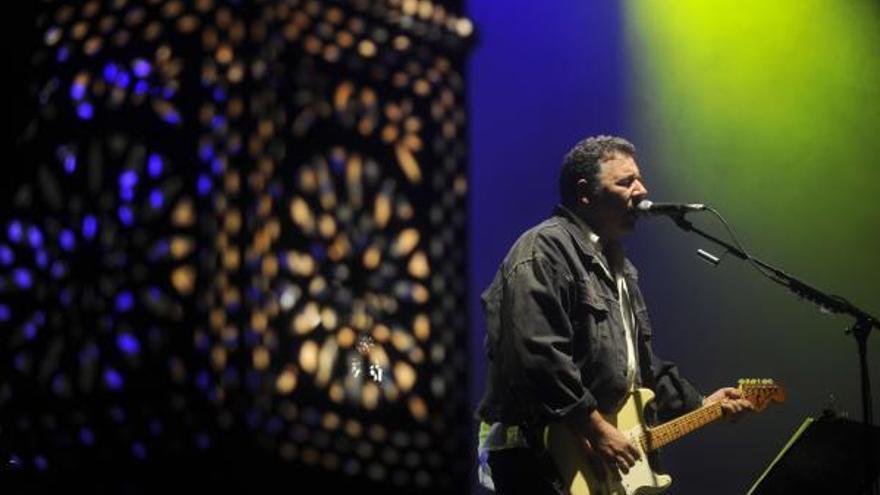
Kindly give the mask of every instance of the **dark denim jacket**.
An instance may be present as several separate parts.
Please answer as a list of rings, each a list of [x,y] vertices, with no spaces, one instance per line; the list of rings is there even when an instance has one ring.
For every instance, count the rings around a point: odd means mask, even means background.
[[[486,349],[488,358],[487,387],[477,412],[478,418],[489,423],[500,422],[511,425],[538,426],[558,421],[572,414],[587,415],[594,409],[607,413],[615,411],[625,396],[627,349],[616,285],[599,263],[607,263],[598,246],[590,240],[584,224],[577,221],[569,210],[558,206],[552,217],[524,233],[509,251],[491,284],[482,295],[487,326]],[[680,376],[674,364],[659,359],[651,349],[652,330],[643,298],[638,286],[637,272],[629,260],[624,260],[623,274],[629,289],[637,324],[636,348],[641,385],[654,390],[661,419],[673,417],[698,407],[702,398],[691,384]]]

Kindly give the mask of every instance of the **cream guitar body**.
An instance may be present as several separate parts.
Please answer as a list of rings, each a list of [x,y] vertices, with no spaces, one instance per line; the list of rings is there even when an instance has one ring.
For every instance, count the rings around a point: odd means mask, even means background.
[[[669,475],[657,473],[652,470],[647,458],[647,454],[695,430],[720,418],[722,414],[720,404],[716,403],[706,405],[671,421],[649,429],[644,419],[645,406],[654,399],[654,393],[647,389],[637,389],[629,394],[623,406],[612,416],[605,419],[617,427],[641,453],[640,458],[627,473],[611,472],[597,462],[589,459],[580,445],[581,440],[572,435],[566,426],[559,424],[549,426],[545,431],[545,442],[562,480],[571,495],[648,495],[664,492],[673,482]],[[781,403],[785,398],[783,388],[769,380],[740,380],[739,386],[744,398],[750,400],[757,410],[763,410],[771,399]],[[602,469],[605,476],[599,476],[596,469]]]
[[[621,409],[612,417],[605,418],[617,427],[642,453],[640,458],[627,474],[620,474],[618,478],[614,473],[606,472],[603,480],[597,476],[595,469],[599,468],[587,459],[577,442],[581,441],[573,436],[565,425],[549,426],[545,440],[564,484],[572,495],[620,495],[661,493],[672,484],[672,478],[668,475],[655,473],[651,468],[644,452],[637,439],[645,433],[644,406],[654,398],[654,393],[647,389],[638,389],[631,393]]]

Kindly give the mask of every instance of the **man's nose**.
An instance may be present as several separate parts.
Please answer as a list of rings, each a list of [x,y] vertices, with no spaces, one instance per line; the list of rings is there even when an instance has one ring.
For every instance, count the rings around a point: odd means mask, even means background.
[[[638,183],[637,181],[637,187],[633,195],[636,199],[641,199],[645,198],[648,194],[648,190],[647,189],[643,183],[639,181]]]

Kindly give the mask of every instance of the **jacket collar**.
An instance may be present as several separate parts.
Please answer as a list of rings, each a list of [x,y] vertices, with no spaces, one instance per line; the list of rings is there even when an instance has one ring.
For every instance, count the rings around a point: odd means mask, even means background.
[[[594,261],[607,268],[602,272],[607,271],[609,262],[602,250],[599,236],[591,229],[587,223],[570,209],[559,203],[554,210],[554,215],[563,219],[563,225],[570,232],[587,255],[591,257]],[[622,274],[627,278],[633,280],[637,279],[637,271],[630,261],[621,253],[623,257],[622,267]]]

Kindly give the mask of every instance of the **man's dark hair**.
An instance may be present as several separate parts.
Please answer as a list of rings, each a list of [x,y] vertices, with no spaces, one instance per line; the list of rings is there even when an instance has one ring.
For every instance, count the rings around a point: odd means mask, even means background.
[[[616,153],[621,153],[636,158],[636,150],[634,145],[622,137],[600,135],[584,139],[575,145],[565,156],[560,175],[559,186],[562,203],[566,205],[574,205],[577,201],[577,183],[581,178],[587,181],[591,193],[596,193],[599,189],[598,175],[602,161],[609,159]]]

